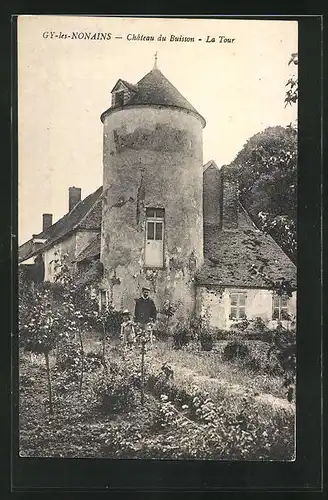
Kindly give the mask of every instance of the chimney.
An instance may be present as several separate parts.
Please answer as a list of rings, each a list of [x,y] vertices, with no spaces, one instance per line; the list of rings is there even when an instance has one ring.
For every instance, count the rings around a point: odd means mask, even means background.
[[[73,186],[74,187],[69,187],[69,212],[75,207],[77,203],[81,201],[81,188],[77,188]]]
[[[32,250],[33,252],[38,250],[45,244],[46,240],[47,239],[41,238],[39,238],[38,235],[34,234],[32,234]]]
[[[52,221],[53,215],[51,214],[46,213],[42,215],[42,231],[46,231],[51,225],[52,227]]]
[[[220,171],[214,161],[210,161],[204,166],[203,179],[203,216],[204,226],[213,226],[218,227],[220,224],[220,205],[221,201],[220,198],[220,194],[222,189],[221,184],[221,175]]]
[[[236,171],[231,167],[224,166],[221,168],[222,182],[222,200],[221,205],[222,209],[221,214],[221,225],[222,229],[238,229],[238,181]]]

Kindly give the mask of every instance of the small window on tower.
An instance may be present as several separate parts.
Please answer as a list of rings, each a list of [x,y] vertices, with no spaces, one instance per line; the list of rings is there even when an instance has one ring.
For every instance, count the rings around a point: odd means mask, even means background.
[[[145,263],[146,267],[163,267],[164,263],[164,209],[160,208],[148,208],[146,211],[146,225],[145,258]]]

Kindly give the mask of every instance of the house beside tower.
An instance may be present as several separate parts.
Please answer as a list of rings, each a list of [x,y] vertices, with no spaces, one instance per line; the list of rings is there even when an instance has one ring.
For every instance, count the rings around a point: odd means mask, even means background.
[[[279,320],[286,328],[291,325],[289,318],[296,318],[296,267],[272,237],[257,228],[239,200],[238,184],[234,169],[225,165],[219,170],[214,161],[210,161],[204,167],[204,265],[196,272],[195,280],[198,311],[208,317],[210,325],[222,329],[229,329],[234,322],[239,320],[261,318],[269,328],[275,328]],[[288,294],[280,293],[286,285],[288,289]]]
[[[168,301],[176,308],[175,318],[187,319],[202,314],[207,316],[212,327],[227,329],[238,319],[260,317],[272,328],[280,321],[288,327],[290,317],[296,315],[296,267],[272,238],[257,228],[239,201],[237,180],[234,170],[227,165],[219,169],[213,160],[203,166],[203,131],[206,121],[161,72],[155,63],[155,67],[135,85],[120,78],[112,89],[110,107],[100,115],[103,126],[103,186],[83,200],[77,188],[70,188],[72,202],[66,215],[55,223],[45,214],[43,231],[19,247],[19,260],[22,265],[36,258],[44,267],[43,279],[51,281],[54,274],[53,263],[55,255],[69,254],[69,262],[73,271],[85,276],[93,276],[93,284],[99,291],[101,304],[132,311],[143,286],[148,284],[159,312]],[[289,295],[276,294],[276,284],[289,283]],[[90,275],[90,269],[97,267],[98,272]]]

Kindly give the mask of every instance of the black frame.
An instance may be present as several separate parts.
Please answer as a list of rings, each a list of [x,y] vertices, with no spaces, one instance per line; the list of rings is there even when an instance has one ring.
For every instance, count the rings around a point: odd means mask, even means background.
[[[295,462],[255,462],[176,461],[142,460],[138,461],[93,459],[86,460],[19,458],[18,453],[18,410],[17,325],[17,239],[13,239],[11,259],[11,273],[6,273],[10,287],[12,317],[10,323],[13,334],[11,349],[13,362],[12,383],[12,429],[13,437],[11,459],[12,487],[15,491],[48,491],[54,488],[73,491],[157,491],[251,491],[300,492],[321,491],[322,485],[322,357],[322,198],[323,194],[322,179],[322,63],[322,18],[318,16],[280,16],[274,15],[260,18],[299,20],[299,132],[298,235],[298,323],[297,456]],[[13,60],[11,70],[13,121],[10,135],[12,140],[11,163],[12,202],[11,207],[11,234],[17,234],[17,136],[16,27],[14,18],[12,33],[12,48]],[[4,193],[8,195],[8,183],[3,185]],[[20,12],[32,13],[23,7]],[[5,307],[8,302],[8,294],[3,303]],[[225,16],[232,19],[237,16]]]

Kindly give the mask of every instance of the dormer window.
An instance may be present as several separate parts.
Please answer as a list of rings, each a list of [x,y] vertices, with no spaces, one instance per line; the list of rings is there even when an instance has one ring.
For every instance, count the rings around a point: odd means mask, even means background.
[[[127,82],[120,79],[117,82],[111,92],[112,96],[112,107],[120,107],[124,106],[131,97],[136,93],[137,89],[135,86]]]
[[[118,91],[113,94],[114,98],[114,106],[118,106],[122,107],[124,104],[124,91]]]

